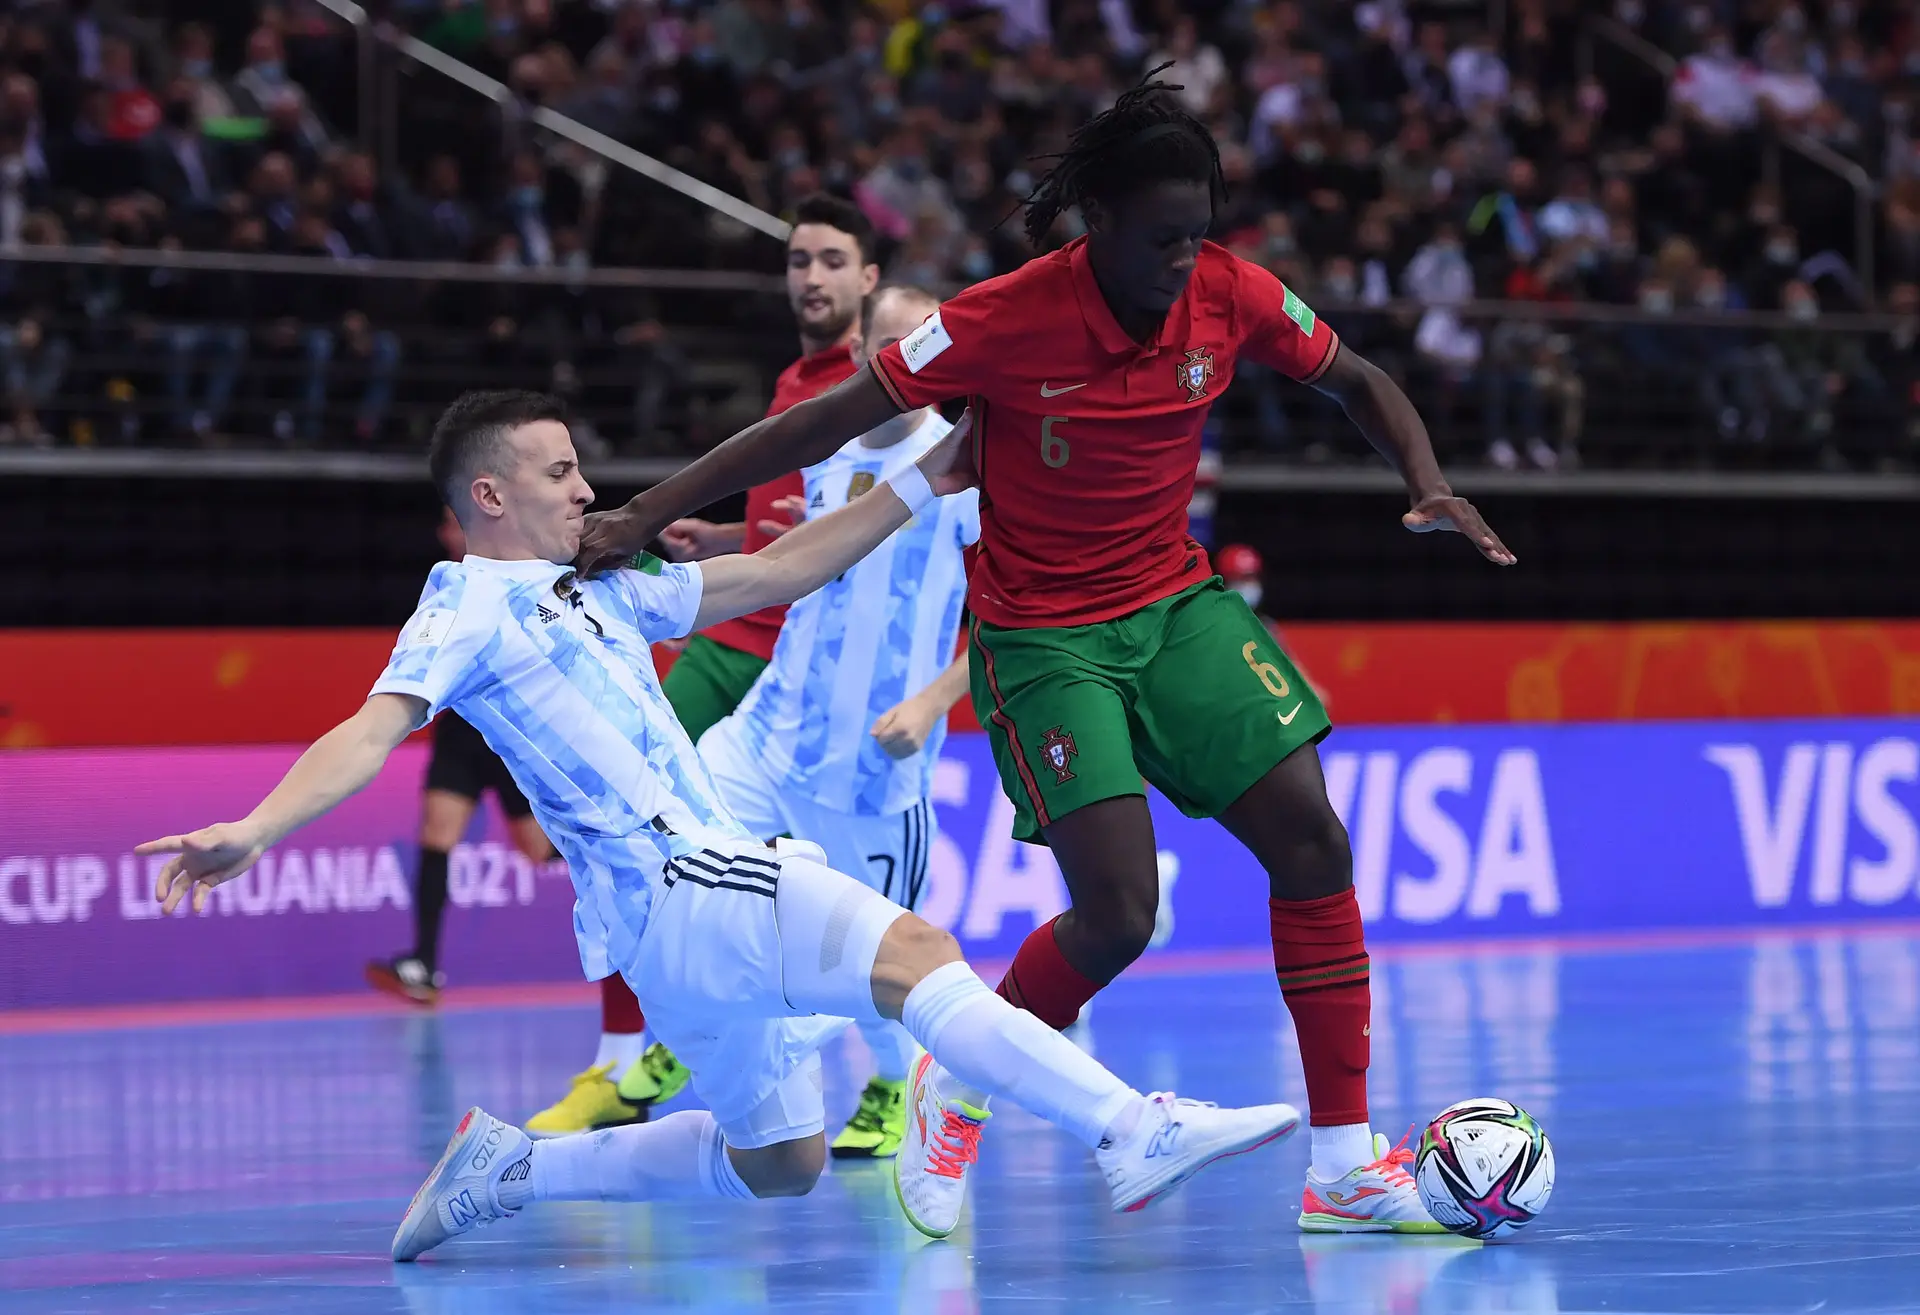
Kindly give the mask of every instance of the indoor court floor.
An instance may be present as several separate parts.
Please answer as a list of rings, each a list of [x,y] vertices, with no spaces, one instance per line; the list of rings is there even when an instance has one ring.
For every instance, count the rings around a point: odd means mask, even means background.
[[[1538,1115],[1555,1143],[1559,1184],[1545,1215],[1514,1243],[1302,1237],[1294,1227],[1307,1139],[1217,1165],[1153,1210],[1116,1218],[1087,1152],[1020,1111],[1002,1110],[985,1137],[970,1218],[950,1243],[925,1244],[899,1220],[884,1169],[838,1168],[804,1201],[541,1206],[402,1267],[385,1258],[398,1214],[468,1103],[519,1119],[548,1100],[592,1051],[598,1018],[583,1004],[377,1012],[207,1024],[41,1031],[0,1016],[0,1310],[12,1315],[75,1311],[394,1312],[458,1315],[623,1311],[928,1312],[1157,1309],[1175,1312],[1836,1312],[1920,1310],[1920,931],[1902,929],[1796,936],[1383,951],[1375,960],[1374,1125],[1394,1135],[1467,1095],[1504,1095]],[[1218,964],[1213,970],[1131,976],[1100,998],[1091,1021],[1096,1053],[1135,1085],[1234,1103],[1304,1096],[1291,1030],[1270,973]],[[828,1050],[829,1118],[847,1113],[865,1059],[856,1036]]]

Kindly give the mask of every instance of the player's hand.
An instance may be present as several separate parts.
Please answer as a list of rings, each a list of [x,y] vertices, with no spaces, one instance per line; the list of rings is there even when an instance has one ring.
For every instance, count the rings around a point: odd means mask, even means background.
[[[193,911],[203,910],[208,895],[216,886],[243,873],[259,859],[265,848],[249,826],[239,823],[221,823],[182,835],[169,836],[138,845],[134,852],[141,856],[167,852],[175,855],[161,871],[156,881],[155,894],[164,914],[172,914],[191,891]]]
[[[712,522],[699,518],[687,517],[675,521],[666,526],[658,535],[666,556],[675,563],[702,560],[728,551],[721,527]]]
[[[806,520],[806,499],[800,495],[787,495],[773,502],[773,510],[780,516],[784,516],[786,520],[774,519],[764,519],[758,522],[758,530],[771,538],[777,539]]]
[[[581,573],[588,576],[623,564],[642,551],[669,526],[671,520],[652,514],[643,501],[646,495],[642,494],[624,507],[612,511],[587,514],[574,565]]]
[[[1496,564],[1509,566],[1517,563],[1517,558],[1488,527],[1476,509],[1465,499],[1450,495],[1421,498],[1402,519],[1403,526],[1414,532],[1455,531],[1467,536],[1486,559]]]
[[[923,699],[917,697],[906,700],[885,712],[869,731],[890,758],[903,759],[918,753],[925,744],[943,713]]]
[[[944,496],[977,486],[978,478],[972,464],[971,433],[973,421],[969,408],[938,445],[919,457],[917,464],[937,496]]]

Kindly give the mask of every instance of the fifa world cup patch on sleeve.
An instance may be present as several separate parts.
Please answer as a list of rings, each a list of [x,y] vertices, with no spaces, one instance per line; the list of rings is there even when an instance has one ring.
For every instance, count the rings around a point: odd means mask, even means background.
[[[900,342],[901,356],[910,373],[917,374],[928,364],[952,345],[952,339],[944,327],[940,311],[935,311],[928,319]]]
[[[454,609],[440,608],[430,608],[421,612],[407,635],[407,642],[412,645],[427,646],[436,646],[442,643],[451,632],[456,615]]]
[[[1313,335],[1317,322],[1315,314],[1291,289],[1286,289],[1283,304],[1283,312],[1296,323],[1302,333],[1309,337]]]

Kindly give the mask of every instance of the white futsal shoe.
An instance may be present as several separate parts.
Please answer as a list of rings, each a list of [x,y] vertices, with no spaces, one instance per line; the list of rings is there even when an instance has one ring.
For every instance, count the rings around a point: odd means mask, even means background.
[[[1115,1212],[1138,1212],[1213,1162],[1284,1140],[1298,1128],[1302,1117],[1296,1107],[1281,1103],[1227,1110],[1213,1104],[1177,1097],[1171,1093],[1154,1093],[1133,1134],[1116,1144],[1101,1146],[1095,1157],[1110,1186]]]
[[[980,1135],[989,1113],[962,1100],[944,1098],[937,1082],[941,1071],[929,1054],[921,1053],[912,1069],[908,1098],[907,1128],[892,1167],[897,1197],[910,1223],[922,1234],[936,1239],[948,1237],[959,1223],[968,1178],[978,1159]]]
[[[528,1163],[532,1142],[520,1129],[490,1116],[478,1107],[471,1107],[461,1121],[437,1164],[414,1196],[392,1241],[391,1254],[394,1261],[410,1261],[451,1238],[515,1213],[500,1205],[499,1184],[510,1169]]]

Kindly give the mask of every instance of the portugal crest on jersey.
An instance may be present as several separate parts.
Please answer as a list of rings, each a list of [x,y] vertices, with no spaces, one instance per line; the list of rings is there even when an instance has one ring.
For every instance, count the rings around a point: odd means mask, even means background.
[[[1187,351],[1184,360],[1178,363],[1180,384],[1188,390],[1189,400],[1196,401],[1203,398],[1215,374],[1215,367],[1210,349],[1202,348]]]
[[[1070,763],[1077,755],[1078,751],[1072,735],[1057,726],[1045,732],[1038,747],[1042,757],[1055,774],[1057,785],[1075,779],[1075,775],[1070,768]]]

